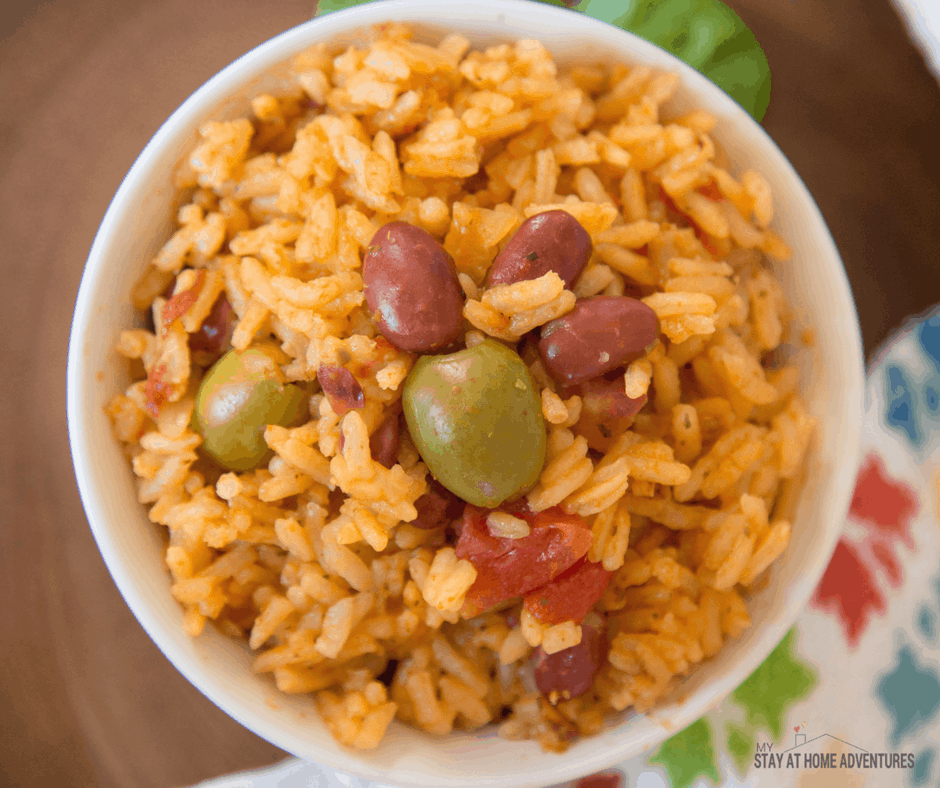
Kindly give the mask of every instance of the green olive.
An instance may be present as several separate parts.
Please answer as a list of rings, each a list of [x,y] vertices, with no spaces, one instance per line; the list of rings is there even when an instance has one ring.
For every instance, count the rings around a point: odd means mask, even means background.
[[[525,493],[536,483],[545,461],[546,433],[538,390],[527,367],[516,353],[497,341],[487,339],[474,347],[448,355],[423,357],[417,362],[406,380],[403,393],[403,408],[408,428],[417,448],[433,476],[452,492],[471,504],[491,509],[508,499]]]
[[[259,345],[242,351],[232,350],[222,357],[206,374],[197,393],[192,426],[203,438],[202,450],[220,465],[230,470],[241,471],[251,470],[269,459],[271,453],[263,437],[266,425],[296,426],[305,419],[308,399],[306,392],[298,386],[287,382],[278,362],[282,354],[275,346]]]

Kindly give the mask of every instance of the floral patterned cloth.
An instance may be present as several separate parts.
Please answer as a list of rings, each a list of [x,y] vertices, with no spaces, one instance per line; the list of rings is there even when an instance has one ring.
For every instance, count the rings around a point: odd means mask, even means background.
[[[869,371],[862,460],[856,490],[841,539],[810,604],[791,631],[759,668],[719,706],[650,753],[631,759],[604,774],[567,784],[564,788],[708,788],[712,786],[826,788],[901,788],[940,785],[940,412],[940,313],[932,317],[913,321],[884,346]],[[340,774],[321,766],[291,759],[271,769],[222,778],[202,784],[199,788],[390,788]]]

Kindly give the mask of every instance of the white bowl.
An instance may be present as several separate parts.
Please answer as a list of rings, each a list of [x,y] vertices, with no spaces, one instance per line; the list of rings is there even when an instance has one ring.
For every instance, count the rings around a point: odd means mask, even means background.
[[[753,671],[792,626],[825,569],[847,511],[857,468],[864,381],[859,327],[850,291],[836,248],[813,200],[785,157],[757,123],[710,81],[660,49],[618,29],[579,14],[527,0],[497,0],[457,5],[434,0],[389,0],[335,13],[299,26],[248,53],[207,82],[176,111],[151,140],[122,183],[102,223],[89,256],[75,310],[68,361],[68,422],[76,476],[90,525],[109,570],[138,620],[172,663],[213,702],[252,731],[297,756],[361,776],[403,786],[543,786],[601,770],[657,744],[713,707]],[[684,681],[680,700],[664,704],[649,715],[630,715],[599,735],[578,742],[562,755],[543,754],[536,744],[502,741],[493,731],[436,738],[395,722],[376,752],[354,752],[338,745],[318,718],[310,698],[279,694],[269,677],[252,674],[248,649],[210,628],[196,640],[183,634],[181,610],[171,597],[160,536],[135,497],[132,473],[102,409],[107,400],[130,383],[113,349],[120,331],[136,320],[129,298],[132,285],[171,231],[173,216],[172,168],[195,142],[195,130],[203,121],[247,114],[247,99],[278,82],[271,70],[311,44],[349,42],[362,27],[392,19],[415,24],[419,39],[434,41],[450,30],[462,32],[475,46],[532,37],[543,41],[561,64],[601,58],[676,71],[683,81],[675,107],[702,106],[720,118],[715,135],[737,164],[761,171],[775,191],[775,227],[794,248],[793,262],[779,267],[784,290],[818,340],[812,358],[805,357],[804,396],[821,425],[809,480],[795,518],[791,543],[767,585],[748,603],[754,626]]]

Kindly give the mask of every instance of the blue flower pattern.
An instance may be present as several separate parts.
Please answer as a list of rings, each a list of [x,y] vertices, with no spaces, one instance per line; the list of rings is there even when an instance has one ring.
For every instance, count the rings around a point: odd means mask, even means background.
[[[937,644],[940,607],[940,574],[933,581],[933,594],[915,610],[912,630],[906,633],[898,629],[892,667],[875,681],[873,694],[878,698],[889,721],[889,738],[892,746],[915,752],[914,768],[907,772],[907,779],[912,786],[940,785],[940,775],[937,768],[938,750],[921,742],[924,737],[917,735],[930,725],[936,725],[940,706],[940,673],[927,657],[927,651]],[[930,434],[940,430],[940,311],[920,322],[889,347],[885,364],[873,374],[872,385],[880,386],[884,397],[883,421],[893,431],[923,460],[926,447],[937,444]],[[882,375],[879,385],[876,375]]]
[[[882,376],[880,384],[883,393],[885,406],[883,416],[885,424],[904,439],[909,446],[919,455],[931,444],[930,435],[940,429],[940,310],[931,317],[924,319],[889,348],[890,360],[877,374]]]

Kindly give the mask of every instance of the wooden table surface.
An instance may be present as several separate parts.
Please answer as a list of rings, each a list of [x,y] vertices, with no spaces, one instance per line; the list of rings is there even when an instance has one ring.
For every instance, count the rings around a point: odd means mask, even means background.
[[[0,785],[16,786],[170,788],[278,760],[285,755],[228,718],[185,681],[158,651],[128,611],[102,563],[88,528],[72,474],[65,420],[65,363],[70,320],[83,265],[98,225],[124,174],[160,123],[201,83],[241,53],[313,15],[314,0],[147,0],[60,0],[45,3],[6,0],[0,13],[0,94],[3,98],[0,198],[0,338],[0,599]],[[774,92],[764,124],[814,193],[843,257],[856,297],[868,353],[903,319],[940,301],[940,261],[936,252],[940,214],[940,91],[886,0],[729,0],[762,42],[771,65]]]

